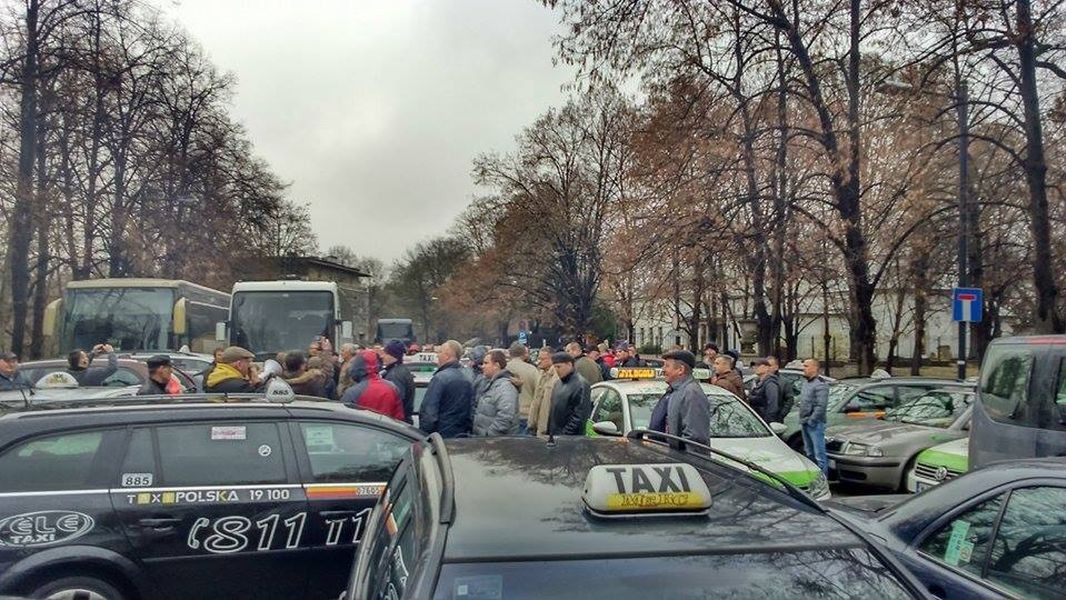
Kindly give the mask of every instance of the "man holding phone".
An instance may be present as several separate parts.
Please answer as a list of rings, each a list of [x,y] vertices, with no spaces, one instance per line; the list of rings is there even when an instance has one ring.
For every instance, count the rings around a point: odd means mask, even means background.
[[[118,361],[113,348],[110,344],[102,343],[95,345],[89,353],[81,349],[74,350],[68,356],[68,371],[78,382],[80,387],[95,387],[105,385],[106,380],[118,371]],[[107,367],[91,367],[94,358],[105,354],[109,357]]]

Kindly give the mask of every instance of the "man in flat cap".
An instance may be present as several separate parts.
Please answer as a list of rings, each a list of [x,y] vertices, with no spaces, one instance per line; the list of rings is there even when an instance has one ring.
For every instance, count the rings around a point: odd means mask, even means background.
[[[576,371],[574,357],[566,351],[552,354],[552,363],[558,377],[558,382],[553,389],[549,414],[548,433],[552,435],[584,435],[586,422],[591,415],[592,407],[590,396],[590,384]]]
[[[653,409],[649,429],[666,433],[702,444],[708,444],[710,435],[710,403],[699,382],[694,379],[692,373],[696,362],[694,354],[686,350],[678,350],[664,354],[663,374],[668,384],[668,390]]]
[[[147,359],[146,363],[148,367],[149,377],[138,392],[138,395],[164,395],[168,394],[167,387],[170,382],[172,371],[172,366],[171,359],[165,355],[156,355]]]
[[[0,391],[27,390],[31,389],[32,385],[18,369],[19,365],[18,357],[14,352],[4,351],[0,353]]]
[[[252,393],[260,391],[262,387],[257,370],[253,365],[254,354],[246,349],[236,346],[230,346],[223,351],[218,364],[204,383],[204,391],[208,393]]]

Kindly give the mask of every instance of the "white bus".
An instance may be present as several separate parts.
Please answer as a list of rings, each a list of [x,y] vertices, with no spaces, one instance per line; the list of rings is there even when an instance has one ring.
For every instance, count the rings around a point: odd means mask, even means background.
[[[88,349],[99,343],[109,343],[121,352],[174,351],[186,347],[193,352],[210,353],[215,345],[215,323],[226,316],[230,298],[229,294],[186,281],[142,278],[106,278],[68,282],[62,297],[50,303],[46,309],[44,328],[53,349],[61,356],[77,348]]]
[[[228,322],[218,324],[217,338],[252,351],[259,360],[271,358],[278,353],[294,349],[306,349],[316,337],[328,338],[336,350],[340,344],[352,341],[352,321],[342,317],[343,303],[336,282],[290,280],[237,282],[233,287]]]

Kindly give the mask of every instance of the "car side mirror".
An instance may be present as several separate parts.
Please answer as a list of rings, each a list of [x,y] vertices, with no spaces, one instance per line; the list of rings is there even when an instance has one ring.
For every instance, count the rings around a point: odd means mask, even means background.
[[[225,342],[227,337],[226,332],[226,322],[217,322],[215,326],[215,340],[219,342]]]
[[[778,422],[772,422],[768,424],[770,429],[776,436],[781,437],[787,430],[787,426],[782,423]]]
[[[610,421],[601,421],[593,424],[593,431],[600,435],[611,436],[620,436],[621,434],[616,424]]]

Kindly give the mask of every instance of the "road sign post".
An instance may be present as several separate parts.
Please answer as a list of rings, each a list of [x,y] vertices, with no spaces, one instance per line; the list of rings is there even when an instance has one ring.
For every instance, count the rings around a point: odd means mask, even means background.
[[[953,289],[952,300],[952,306],[953,320],[959,323],[958,358],[957,356],[958,376],[960,380],[965,379],[966,371],[965,372],[967,353],[966,334],[967,330],[966,323],[972,323],[981,322],[983,315],[983,291],[979,288],[970,288],[958,287]]]

